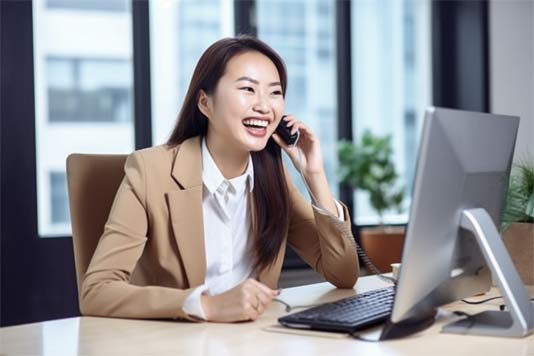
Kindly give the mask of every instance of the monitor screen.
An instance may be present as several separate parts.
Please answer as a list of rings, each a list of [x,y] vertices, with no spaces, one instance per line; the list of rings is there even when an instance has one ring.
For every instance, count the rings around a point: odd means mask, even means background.
[[[474,210],[488,217],[482,230],[487,232],[482,238],[496,236],[504,203],[519,121],[517,117],[481,113],[439,108],[429,108],[426,113],[418,156],[412,203],[393,310],[390,321],[383,331],[382,339],[403,336],[431,323],[438,307],[476,294],[488,291],[491,286],[491,271],[495,272],[488,260],[488,254],[492,254],[491,248],[499,250],[498,241],[489,243],[490,250],[479,247],[481,243],[476,228],[472,228],[465,213]]]

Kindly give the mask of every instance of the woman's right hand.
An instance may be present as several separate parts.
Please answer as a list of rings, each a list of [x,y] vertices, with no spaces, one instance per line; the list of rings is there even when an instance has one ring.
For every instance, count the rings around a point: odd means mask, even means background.
[[[204,313],[208,321],[221,322],[233,322],[249,320],[256,320],[265,310],[272,300],[279,294],[279,290],[273,290],[261,283],[253,279],[247,279],[247,280],[228,291],[221,294],[212,296],[206,295],[201,295],[201,302]]]

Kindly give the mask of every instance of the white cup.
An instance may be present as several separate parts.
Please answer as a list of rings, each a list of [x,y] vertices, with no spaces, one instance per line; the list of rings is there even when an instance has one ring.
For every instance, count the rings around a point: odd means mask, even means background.
[[[397,280],[398,279],[401,263],[392,263],[390,265],[392,269],[392,277]]]

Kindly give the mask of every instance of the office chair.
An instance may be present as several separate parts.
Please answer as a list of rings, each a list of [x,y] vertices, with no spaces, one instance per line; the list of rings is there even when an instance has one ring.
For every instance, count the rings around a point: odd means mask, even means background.
[[[75,154],[70,154],[67,159],[67,178],[71,219],[74,254],[78,292],[79,296],[84,276],[105,226],[115,195],[124,176],[124,166],[127,155]]]

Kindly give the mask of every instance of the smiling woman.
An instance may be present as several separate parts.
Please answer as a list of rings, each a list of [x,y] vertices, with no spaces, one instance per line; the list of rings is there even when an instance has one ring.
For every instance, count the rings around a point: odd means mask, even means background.
[[[287,146],[274,131],[283,117],[287,79],[284,61],[267,44],[249,35],[218,40],[203,53],[195,69],[175,128],[166,144],[134,152],[125,163],[125,177],[117,193],[107,224],[83,281],[80,304],[83,314],[135,318],[175,318],[228,322],[257,319],[278,293],[276,289],[287,244],[328,281],[340,288],[353,288],[359,273],[358,261],[351,237],[344,235],[351,227],[347,208],[333,199],[326,179],[320,141],[309,128],[291,114],[283,119],[293,133],[299,130],[300,138],[296,146]],[[282,149],[300,169],[316,205],[308,204],[295,187],[282,162]]]
[[[249,51],[237,55],[228,62],[225,72],[212,92],[208,94],[205,90],[200,89],[199,109],[209,121],[214,133],[208,132],[207,143],[209,148],[223,156],[240,160],[246,163],[243,155],[248,156],[250,151],[256,152],[261,150],[265,147],[268,137],[272,134],[284,111],[284,101],[281,84],[277,68],[268,56],[256,51]],[[227,154],[229,150],[239,151]],[[245,124],[246,130],[242,129]]]

